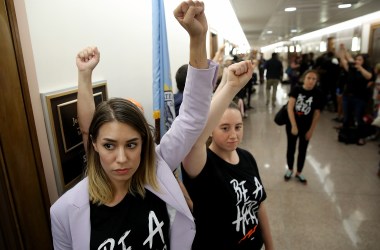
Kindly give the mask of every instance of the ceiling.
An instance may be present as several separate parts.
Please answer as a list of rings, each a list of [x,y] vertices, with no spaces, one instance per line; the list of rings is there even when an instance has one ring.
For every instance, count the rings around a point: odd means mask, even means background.
[[[358,17],[364,15],[375,12],[380,10],[380,0],[230,0],[238,20],[252,49],[282,41],[286,41],[293,37],[317,30]],[[352,8],[340,9],[337,6],[341,3],[352,3]],[[293,12],[285,12],[284,9],[288,7],[295,7],[298,9]],[[271,35],[267,31],[272,31]]]

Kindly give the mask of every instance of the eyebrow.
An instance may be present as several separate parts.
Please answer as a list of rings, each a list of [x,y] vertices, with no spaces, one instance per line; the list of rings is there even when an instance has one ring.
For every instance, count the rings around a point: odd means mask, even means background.
[[[104,138],[101,140],[109,142],[113,142],[114,143],[118,141],[110,138]],[[140,139],[136,137],[137,138],[134,138],[127,140],[127,143],[136,142],[140,140]]]
[[[221,126],[230,126],[243,125],[243,123],[231,124],[225,123],[223,124],[218,125]]]

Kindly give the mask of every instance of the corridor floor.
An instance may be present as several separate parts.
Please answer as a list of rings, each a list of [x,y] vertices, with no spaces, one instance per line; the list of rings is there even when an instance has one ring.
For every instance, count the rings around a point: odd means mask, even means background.
[[[276,250],[305,250],[362,249],[370,250],[380,249],[380,179],[377,175],[378,166],[380,158],[378,141],[369,141],[363,146],[341,144],[337,139],[337,133],[333,126],[338,124],[331,120],[336,115],[328,111],[324,111],[309,145],[307,156],[303,173],[308,180],[308,184],[304,185],[293,177],[286,183],[283,177],[286,170],[286,135],[284,126],[278,126],[273,122],[274,114],[287,100],[288,85],[279,85],[277,93],[277,106],[273,108],[265,105],[265,90],[264,85],[255,85],[257,91],[251,98],[251,105],[255,108],[247,111],[249,117],[244,119],[244,137],[241,147],[249,150],[254,156],[258,164],[262,180],[267,193],[266,203],[272,235]]]

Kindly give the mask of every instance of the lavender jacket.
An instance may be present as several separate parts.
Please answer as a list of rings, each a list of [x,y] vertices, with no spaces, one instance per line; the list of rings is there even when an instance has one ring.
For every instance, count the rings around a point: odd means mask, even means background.
[[[216,81],[218,66],[213,62],[209,60],[209,69],[195,69],[189,65],[183,100],[180,110],[180,114],[174,121],[171,128],[162,138],[160,144],[156,148],[157,177],[160,188],[159,192],[154,191],[151,186],[146,185],[146,188],[151,191],[164,201],[173,213],[171,211],[170,245],[172,250],[190,250],[195,234],[195,226],[194,219],[188,207],[177,181],[172,172],[180,163],[189,152],[195,142],[201,133],[206,123],[210,104],[213,85]],[[85,178],[59,198],[52,206],[50,210],[54,249],[76,249],[80,250],[89,249],[90,243],[90,210],[89,203],[88,182],[87,178]]]

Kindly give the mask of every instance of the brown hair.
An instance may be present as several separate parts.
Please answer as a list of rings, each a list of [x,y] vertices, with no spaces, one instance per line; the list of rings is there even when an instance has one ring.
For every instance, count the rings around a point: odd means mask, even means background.
[[[317,83],[319,80],[319,75],[318,71],[313,69],[308,69],[310,70],[306,70],[302,75],[300,79],[300,82],[304,82],[304,78],[305,78],[307,74],[312,73],[314,73],[317,77]]]
[[[234,101],[230,102],[230,103],[226,110],[229,109],[235,109],[239,111],[240,114],[241,112],[241,111],[238,105],[239,104],[237,104]],[[206,146],[207,148],[211,145],[212,141],[212,137],[210,135],[206,142]],[[243,114],[240,115],[243,116]]]
[[[139,167],[128,183],[128,192],[134,194],[138,194],[143,197],[145,196],[144,184],[150,184],[153,188],[158,189],[156,177],[155,152],[154,138],[152,132],[152,128],[147,122],[143,114],[137,106],[130,101],[120,98],[113,98],[99,104],[96,109],[89,129],[91,140],[88,140],[87,165],[87,174],[89,181],[89,188],[90,200],[94,203],[105,204],[113,200],[114,194],[111,183],[100,162],[99,154],[95,150],[91,142],[96,142],[100,128],[105,124],[114,121],[127,124],[138,131],[141,136],[142,142],[141,159]]]

